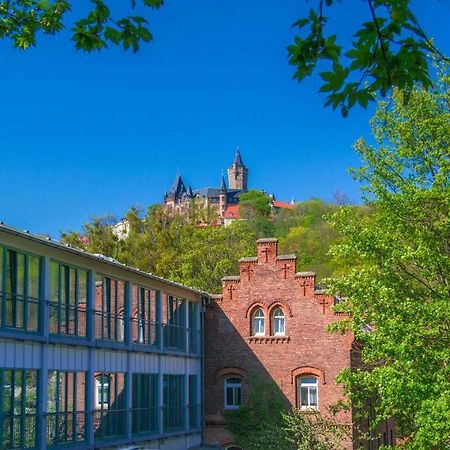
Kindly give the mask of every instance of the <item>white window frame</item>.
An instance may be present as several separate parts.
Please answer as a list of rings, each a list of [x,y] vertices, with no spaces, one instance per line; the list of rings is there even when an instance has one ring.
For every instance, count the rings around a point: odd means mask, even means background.
[[[298,408],[302,410],[319,410],[319,380],[317,376],[311,375],[302,375],[297,378],[297,388]],[[307,405],[302,405],[302,388],[307,390]],[[311,392],[315,388],[316,403],[314,405],[311,401],[312,396]],[[314,382],[308,381],[314,379]]]
[[[257,336],[264,336],[265,334],[265,316],[263,310],[259,307],[254,310],[254,311],[252,315],[252,335]],[[262,324],[262,332],[261,329],[261,322]],[[260,313],[260,315],[256,316],[256,315]]]
[[[242,379],[237,376],[229,376],[224,379],[224,409],[239,409],[242,405]],[[228,404],[227,400],[227,393],[228,389],[232,389],[232,394],[233,400],[232,404]],[[234,380],[239,380],[239,382],[235,382]],[[237,393],[239,390],[239,398]],[[238,404],[238,397],[240,401]]]
[[[273,312],[272,316],[272,320],[273,332],[274,336],[285,336],[286,332],[286,322],[285,315],[281,307],[277,307]],[[277,323],[282,323],[282,331],[277,331]]]
[[[111,382],[110,378],[106,375],[101,376],[101,375],[95,378],[96,383],[95,384],[95,403],[97,408],[107,408],[108,406],[108,401],[100,401],[101,397],[105,396],[104,395],[103,391],[106,385],[107,387],[108,393],[108,397],[110,392]],[[102,389],[102,395],[100,395],[100,389]],[[104,400],[104,398],[101,399]]]

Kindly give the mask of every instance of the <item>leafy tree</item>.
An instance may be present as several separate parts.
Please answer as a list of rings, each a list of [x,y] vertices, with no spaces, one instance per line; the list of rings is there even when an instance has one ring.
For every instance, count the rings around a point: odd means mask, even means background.
[[[239,196],[239,213],[241,218],[247,221],[248,224],[255,233],[257,238],[268,237],[273,236],[274,229],[273,229],[271,217],[272,209],[271,205],[272,203],[272,198],[262,191],[256,190],[251,190]]]
[[[290,63],[297,67],[293,77],[300,81],[312,74],[320,61],[330,61],[331,69],[320,72],[323,83],[319,91],[327,94],[325,106],[340,107],[344,117],[357,102],[363,107],[376,98],[377,93],[385,96],[394,86],[408,93],[416,84],[427,89],[432,83],[429,67],[429,56],[439,61],[447,58],[441,54],[422,28],[410,7],[411,0],[366,0],[368,20],[361,24],[359,29],[355,31],[350,45],[344,47],[338,42],[338,35],[325,33],[333,7],[338,2],[334,0],[317,0],[317,9],[311,8],[308,16],[297,20],[294,25],[301,33],[288,48]]]
[[[347,267],[343,262],[331,260],[328,254],[331,245],[337,243],[340,238],[338,231],[328,223],[325,216],[337,210],[337,205],[314,198],[297,204],[294,210],[283,210],[274,217],[275,236],[279,238],[280,251],[284,253],[295,253],[297,257],[297,270],[315,270],[319,280],[325,277],[338,275]]]
[[[342,443],[349,437],[346,429],[338,424],[332,416],[323,416],[317,411],[301,411],[295,408],[290,410],[282,393],[276,383],[264,378],[253,371],[249,376],[248,391],[244,404],[240,409],[225,411],[226,426],[233,434],[237,444],[248,450],[339,450],[343,448]]]
[[[255,236],[250,227],[244,222],[236,222],[227,227],[209,226],[198,226],[198,217],[210,217],[215,224],[211,211],[198,207],[198,214],[194,217],[189,214],[185,217],[166,210],[158,204],[149,208],[143,217],[139,209],[131,208],[124,219],[128,225],[128,236],[124,239],[119,239],[114,233],[112,226],[118,222],[111,217],[95,218],[90,222],[84,224],[82,233],[68,232],[61,235],[64,241],[92,252],[110,256],[122,262],[150,273],[210,292],[219,292],[221,288],[221,279],[225,276],[238,271],[238,259],[254,253]]]
[[[100,217],[93,217],[90,222],[83,223],[83,232],[82,234],[71,231],[61,233],[61,237],[63,241],[74,246],[81,247],[92,253],[105,255],[116,259],[120,250],[120,246],[118,238],[114,235],[112,226],[117,223],[117,219],[113,216],[107,215]]]
[[[394,90],[391,106],[381,103],[372,123],[375,146],[359,140],[355,147],[363,161],[363,167],[353,173],[362,184],[366,202],[372,209],[371,216],[360,216],[353,208],[344,207],[331,219],[346,239],[333,248],[333,253],[346,260],[358,262],[358,266],[346,275],[332,281],[333,292],[344,292],[348,299],[338,306],[350,316],[333,327],[338,330],[351,330],[361,344],[362,366],[356,370],[345,370],[340,376],[353,407],[361,410],[367,398],[375,398],[373,426],[394,415],[406,440],[405,447],[410,449],[447,448],[450,444],[450,149],[450,77],[442,69],[436,89],[427,91],[419,87],[412,91],[406,105],[402,91]]]
[[[140,42],[150,42],[153,37],[148,28],[148,22],[143,16],[130,15],[118,18],[113,16],[107,4],[111,2],[100,0],[92,0],[92,8],[87,16],[75,21],[72,28],[72,39],[75,43],[75,48],[87,51],[106,49],[108,43],[122,46],[126,50],[130,48],[135,52],[139,51]],[[0,39],[6,38],[11,39],[16,47],[26,49],[36,44],[36,33],[41,32],[52,35],[57,33],[63,29],[65,16],[76,2],[65,0],[12,0],[8,1],[0,1]],[[155,9],[161,7],[164,0],[129,0],[130,12],[139,4]]]
[[[248,450],[290,450],[293,448],[290,442],[286,438],[282,430],[283,424],[283,413],[287,412],[287,406],[282,393],[276,384],[272,381],[267,380],[256,373],[252,372],[249,377],[248,386],[248,394],[245,399],[245,403],[240,409],[225,411],[226,426],[233,434],[237,444]]]

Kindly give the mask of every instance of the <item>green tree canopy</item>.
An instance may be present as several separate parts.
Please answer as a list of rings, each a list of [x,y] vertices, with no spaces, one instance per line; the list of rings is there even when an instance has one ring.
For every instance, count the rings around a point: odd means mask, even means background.
[[[72,39],[75,43],[76,48],[87,51],[100,50],[107,47],[107,43],[112,43],[137,52],[141,42],[149,42],[153,38],[148,26],[147,18],[131,14],[138,4],[154,9],[160,7],[164,0],[129,0],[130,15],[123,17],[114,17],[110,9],[113,2],[98,0],[92,0],[92,8],[88,15],[74,22],[72,29]],[[36,36],[39,31],[53,36],[64,28],[64,20],[66,15],[77,3],[69,0],[11,0],[9,1],[0,1],[0,39],[11,39],[16,47],[26,49],[36,44]]]
[[[338,0],[316,0],[316,8],[310,8],[308,15],[297,20],[294,25],[299,31],[292,44],[288,46],[289,62],[296,67],[294,78],[300,81],[313,73],[320,61],[330,61],[330,70],[324,70],[319,73],[324,82],[319,91],[327,94],[325,105],[330,105],[334,108],[340,107],[344,117],[356,103],[364,107],[379,94],[386,95],[393,86],[408,92],[416,83],[426,88],[432,83],[429,65],[429,57],[439,60],[447,59],[435,46],[420,24],[410,6],[412,0],[367,0],[367,20],[354,31],[352,41],[346,46],[342,45],[339,34],[326,34],[328,23],[333,17],[332,8]],[[163,5],[164,0],[126,0],[131,14],[117,18],[111,11],[115,3],[110,0],[92,0],[92,9],[88,14],[73,23],[71,29],[75,47],[85,51],[102,50],[112,43],[137,52],[143,42],[149,42],[154,38],[148,27],[148,18],[134,12],[137,5],[157,9]],[[52,35],[64,28],[66,15],[77,3],[70,0],[10,0],[0,2],[0,39],[11,39],[16,47],[26,49],[36,44],[36,35],[40,32]],[[347,8],[353,7],[345,1]]]
[[[337,34],[326,34],[328,22],[333,20],[332,7],[341,2],[334,0],[316,0],[317,9],[311,8],[308,16],[300,18],[294,25],[301,33],[295,37],[294,43],[288,47],[290,63],[297,67],[293,77],[300,81],[313,73],[320,61],[329,61],[331,67],[319,73],[323,83],[319,91],[327,94],[325,106],[340,107],[344,117],[357,102],[365,108],[370,100],[376,100],[376,94],[386,95],[394,86],[408,93],[416,84],[427,89],[432,83],[429,64],[429,57],[439,60],[448,59],[441,54],[421,26],[410,6],[411,0],[366,0],[367,18],[354,33],[351,42],[344,48]]]
[[[361,407],[367,398],[377,398],[374,425],[393,416],[397,418],[400,431],[407,437],[407,449],[447,448],[450,444],[450,159],[450,78],[442,71],[439,83],[435,90],[427,91],[419,87],[411,92],[409,102],[405,105],[403,92],[395,90],[390,104],[381,103],[372,123],[376,145],[369,145],[362,139],[354,146],[364,162],[362,168],[353,173],[362,184],[367,204],[372,208],[371,216],[362,216],[350,208],[343,208],[331,218],[346,240],[332,249],[335,255],[357,265],[344,276],[332,282],[333,291],[344,293],[347,299],[339,306],[352,317],[338,323],[335,328],[353,331],[361,347],[362,366],[357,370],[346,370],[339,376],[354,407]]]

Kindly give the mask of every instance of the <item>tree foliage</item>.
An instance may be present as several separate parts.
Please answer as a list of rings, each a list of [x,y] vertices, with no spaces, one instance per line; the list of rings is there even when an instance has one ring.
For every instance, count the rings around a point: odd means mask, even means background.
[[[247,450],[339,450],[343,449],[343,443],[348,437],[347,430],[338,424],[330,414],[326,417],[313,410],[307,412],[288,408],[286,399],[275,382],[264,378],[260,375],[254,372],[249,375],[248,390],[244,405],[236,410],[225,411],[226,426],[233,434],[238,445]]]
[[[334,0],[317,0],[317,9],[311,8],[308,16],[297,20],[294,25],[301,33],[295,37],[294,43],[288,47],[290,63],[296,67],[294,77],[299,81],[312,74],[320,61],[329,61],[331,68],[318,73],[324,82],[319,90],[327,95],[325,106],[340,107],[342,113],[345,117],[351,108],[357,103],[365,108],[371,100],[375,100],[377,92],[384,97],[394,86],[407,93],[416,85],[427,88],[433,83],[430,73],[429,56],[439,60],[445,59],[421,27],[410,6],[411,0],[367,0],[367,21],[363,22],[353,35],[350,45],[345,47],[339,43],[338,35],[326,33],[329,20],[332,16],[331,8],[338,2]]]
[[[359,263],[348,274],[332,281],[333,292],[344,292],[348,299],[339,306],[352,317],[337,324],[334,329],[353,331],[361,345],[362,367],[356,371],[346,370],[339,376],[354,407],[360,409],[367,398],[379,399],[375,406],[373,426],[395,415],[400,430],[407,439],[406,447],[412,449],[447,448],[450,444],[450,141],[450,77],[442,70],[436,90],[413,89],[406,105],[402,91],[393,92],[391,107],[382,102],[372,122],[375,146],[359,140],[355,147],[363,161],[363,167],[353,173],[362,184],[367,204],[373,209],[371,216],[362,216],[345,207],[332,217],[332,221],[345,238],[345,242],[333,247],[333,253],[341,258]]]
[[[149,208],[144,216],[137,208],[131,208],[124,219],[129,228],[127,237],[121,240],[113,231],[112,224],[118,222],[108,216],[104,218],[95,218],[84,224],[82,233],[68,232],[62,234],[62,239],[66,242],[94,253],[100,253],[114,258],[119,261],[153,274],[210,292],[221,292],[221,278],[227,275],[238,272],[238,259],[255,253],[255,236],[246,222],[236,222],[227,227],[209,226],[198,226],[199,218],[211,215],[211,211],[204,211],[199,207],[197,211],[198,215],[191,213],[186,217],[174,214],[157,205]]]
[[[139,51],[140,43],[151,41],[153,37],[148,27],[148,22],[146,18],[131,14],[138,4],[154,9],[162,6],[164,0],[129,0],[130,14],[124,17],[114,17],[108,5],[109,1],[97,0],[92,0],[92,9],[86,16],[74,22],[72,29],[72,39],[75,43],[75,47],[86,51],[99,50],[107,47],[108,43],[120,45],[126,50],[130,48],[135,52]],[[40,32],[52,35],[57,33],[63,29],[65,16],[77,3],[69,0],[12,0],[0,1],[0,39],[6,38],[12,40],[15,46],[21,49],[26,49],[36,44],[36,35]]]

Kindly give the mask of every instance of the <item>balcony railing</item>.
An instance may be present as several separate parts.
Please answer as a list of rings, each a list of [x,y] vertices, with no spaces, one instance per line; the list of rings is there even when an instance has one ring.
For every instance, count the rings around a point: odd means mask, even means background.
[[[52,334],[58,334],[75,336],[86,337],[86,310],[72,305],[67,305],[50,302],[49,305],[49,332]]]
[[[21,296],[23,295],[0,292],[0,323],[2,327],[7,328],[18,329],[29,332],[39,332],[39,305],[40,301],[38,298]]]
[[[86,413],[84,412],[70,412],[46,413],[46,441],[48,446],[56,446],[62,444],[81,442],[85,441],[85,419]]]

